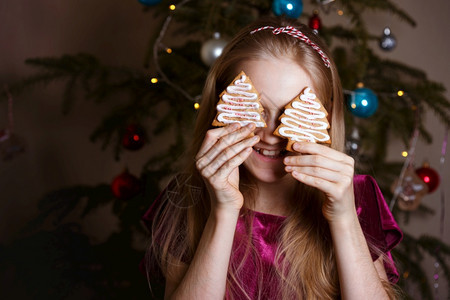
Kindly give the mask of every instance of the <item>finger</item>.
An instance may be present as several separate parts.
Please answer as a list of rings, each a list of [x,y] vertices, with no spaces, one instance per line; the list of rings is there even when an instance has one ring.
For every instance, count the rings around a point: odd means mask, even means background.
[[[354,163],[353,158],[341,152],[329,147],[320,144],[304,142],[300,143],[296,142],[298,143],[294,143],[293,148],[297,152],[305,154],[314,154],[332,158],[337,161],[340,161],[349,164],[353,165]]]
[[[206,134],[203,142],[198,153],[197,154],[195,158],[197,160],[204,155],[208,151],[209,151],[212,146],[216,144],[217,140],[226,135],[239,129],[241,124],[237,123],[232,123],[230,125],[214,129],[208,130]]]
[[[219,138],[213,146],[202,156],[198,158],[197,163],[197,167],[200,169],[211,163],[220,153],[232,146],[240,142],[246,138],[254,130],[255,126],[254,124],[250,124],[243,127],[238,130],[223,136]],[[235,152],[233,155],[233,156],[238,152]],[[231,158],[230,154],[228,157]]]
[[[339,172],[331,171],[327,169],[316,167],[300,167],[286,166],[285,168],[286,172],[295,172],[304,174],[310,176],[319,178],[335,183],[339,183],[342,179],[343,175]]]
[[[259,136],[253,136],[225,149],[207,165],[202,168],[198,168],[201,170],[201,174],[205,177],[209,177],[216,173],[219,169],[226,165],[229,160],[233,159],[237,156],[239,156],[241,152],[248,148],[248,149],[252,149],[252,148],[259,140]],[[206,161],[207,161],[206,156],[205,159],[202,159],[197,162],[197,167]]]
[[[318,155],[297,155],[295,156],[291,156],[285,157],[283,161],[286,166],[297,167],[314,167],[321,168],[340,173],[349,175],[354,173],[354,166],[350,164],[330,158]]]
[[[240,153],[239,153],[227,161],[222,167],[218,169],[214,176],[226,178],[230,175],[233,170],[240,166],[251,154],[252,153],[252,149],[251,147],[243,149]]]
[[[291,173],[294,178],[303,183],[309,186],[317,188],[326,193],[332,193],[333,190],[336,186],[336,184],[322,178],[317,177],[308,175],[297,171],[294,171]]]

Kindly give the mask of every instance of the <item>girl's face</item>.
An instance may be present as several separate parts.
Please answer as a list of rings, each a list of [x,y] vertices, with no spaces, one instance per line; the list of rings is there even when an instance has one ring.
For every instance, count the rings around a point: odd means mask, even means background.
[[[249,158],[244,162],[244,166],[255,178],[258,181],[270,183],[276,182],[285,177],[287,173],[284,170],[283,158],[288,154],[284,149],[288,141],[272,134],[279,124],[278,118],[282,114],[284,107],[306,87],[313,87],[310,77],[296,62],[288,58],[274,58],[270,57],[264,60],[255,60],[247,61],[241,65],[241,69],[249,76],[261,97],[261,103],[264,108],[263,115],[267,124],[267,128],[256,128],[255,132],[260,138],[260,142],[253,147],[253,151]]]

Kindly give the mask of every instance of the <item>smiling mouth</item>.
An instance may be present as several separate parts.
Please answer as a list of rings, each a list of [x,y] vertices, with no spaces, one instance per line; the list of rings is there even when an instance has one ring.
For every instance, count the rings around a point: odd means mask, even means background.
[[[253,146],[254,151],[261,155],[262,155],[269,158],[277,158],[284,157],[287,152],[287,150],[270,150],[254,147]]]

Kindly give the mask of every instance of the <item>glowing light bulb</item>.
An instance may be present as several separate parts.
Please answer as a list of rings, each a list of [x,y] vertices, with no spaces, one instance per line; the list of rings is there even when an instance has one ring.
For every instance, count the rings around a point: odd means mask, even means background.
[[[196,102],[195,104],[194,102],[194,107],[197,111],[200,107],[200,104]]]
[[[342,16],[344,14],[343,10],[338,10],[338,12],[337,12],[339,16]]]
[[[352,103],[351,106],[351,108],[355,109],[356,108],[356,104],[354,103]]]
[[[134,136],[133,134],[133,140],[135,141],[139,141],[140,139],[140,137],[139,136],[135,134]]]
[[[289,4],[288,3],[286,7],[288,10],[292,10],[293,9],[293,5],[290,3]]]
[[[154,84],[158,82],[158,79],[156,77],[152,77],[154,78],[151,78],[151,83],[153,83]]]
[[[402,151],[401,155],[406,158],[408,156],[408,152],[406,151]]]
[[[404,91],[400,90],[397,92],[398,97],[399,96],[400,97],[404,95]]]
[[[176,6],[172,4],[172,5],[169,6],[169,9],[173,11],[176,9]]]
[[[170,54],[172,53],[172,49],[171,48],[167,48],[166,51],[169,55]]]
[[[368,101],[365,99],[364,98],[361,102],[361,103],[363,106],[367,106],[368,105]]]

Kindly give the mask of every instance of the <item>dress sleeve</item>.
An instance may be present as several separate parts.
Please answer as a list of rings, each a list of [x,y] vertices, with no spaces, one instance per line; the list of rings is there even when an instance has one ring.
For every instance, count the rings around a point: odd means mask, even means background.
[[[385,268],[390,282],[395,283],[399,280],[399,274],[396,268],[390,252],[402,239],[403,234],[390,211],[386,202],[376,182],[371,176],[363,175],[356,175],[354,179],[355,200],[358,217],[367,242],[386,255]],[[371,248],[371,254],[374,261],[378,258],[380,253]]]

